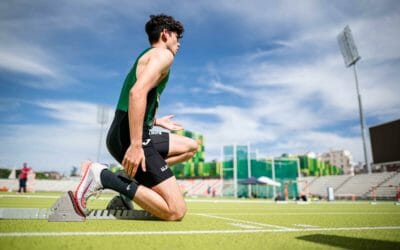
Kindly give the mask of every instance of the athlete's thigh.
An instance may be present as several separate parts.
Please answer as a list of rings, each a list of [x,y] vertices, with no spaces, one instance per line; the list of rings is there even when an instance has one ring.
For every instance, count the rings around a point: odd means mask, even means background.
[[[175,134],[170,133],[169,140],[169,149],[168,156],[171,156],[180,154],[185,153],[192,150],[197,148],[197,142],[190,138],[183,136],[182,136]]]
[[[143,149],[145,157],[146,165],[146,171],[143,171],[141,167],[138,168],[135,178],[138,183],[150,188],[156,186],[161,183],[173,176],[173,174],[171,170],[168,166],[165,160],[159,153],[154,146],[150,140],[149,143],[145,145],[143,145]]]
[[[186,207],[186,206],[181,189],[180,189],[176,179],[175,176],[173,176],[151,188],[157,193],[164,198],[164,199],[170,207],[172,206],[176,208],[177,209],[182,209]]]
[[[153,132],[148,136],[150,136],[152,143],[155,148],[160,154],[164,159],[167,158],[169,150],[169,147],[170,133],[162,132]]]

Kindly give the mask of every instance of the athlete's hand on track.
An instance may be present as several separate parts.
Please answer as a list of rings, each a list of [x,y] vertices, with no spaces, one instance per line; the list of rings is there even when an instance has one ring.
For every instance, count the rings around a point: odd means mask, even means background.
[[[127,150],[123,159],[122,164],[124,168],[126,173],[131,177],[133,178],[135,175],[139,166],[142,168],[143,172],[146,172],[146,168],[144,151],[143,150],[142,145],[138,146],[135,146],[131,144]]]
[[[162,127],[171,131],[177,131],[185,129],[183,127],[183,126],[178,123],[176,123],[170,120],[175,116],[171,115],[169,115],[161,118],[156,119],[156,121],[155,125],[158,126]]]

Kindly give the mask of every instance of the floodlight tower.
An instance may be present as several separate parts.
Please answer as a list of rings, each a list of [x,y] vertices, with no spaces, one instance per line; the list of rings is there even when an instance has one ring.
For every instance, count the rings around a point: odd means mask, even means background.
[[[367,167],[369,173],[371,173],[371,169],[370,165],[368,161],[366,143],[365,124],[362,106],[361,95],[359,89],[356,67],[356,62],[362,57],[360,57],[352,36],[351,31],[348,24],[341,33],[337,37],[339,45],[346,67],[350,67],[353,66],[357,94],[359,107],[360,123],[362,135],[363,146],[365,163]]]
[[[98,147],[97,156],[97,162],[99,162],[100,155],[102,142],[102,138],[104,127],[104,126],[108,121],[108,117],[107,108],[104,106],[99,105],[97,111],[97,121],[100,125],[101,126],[100,131],[100,135]]]

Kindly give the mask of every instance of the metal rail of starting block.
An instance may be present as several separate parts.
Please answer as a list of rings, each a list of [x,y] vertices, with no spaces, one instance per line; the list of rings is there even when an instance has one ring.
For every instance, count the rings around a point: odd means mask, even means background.
[[[0,208],[0,219],[46,219],[50,222],[82,222],[87,219],[92,220],[159,220],[158,218],[143,210],[91,210],[89,214],[86,217],[81,215],[76,206],[71,191],[69,191],[59,198],[50,209],[46,208]]]

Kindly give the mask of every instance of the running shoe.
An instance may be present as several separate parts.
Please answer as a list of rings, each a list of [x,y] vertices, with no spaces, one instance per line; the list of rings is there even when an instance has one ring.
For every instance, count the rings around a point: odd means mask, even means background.
[[[90,211],[87,209],[86,204],[87,201],[92,195],[99,194],[103,188],[100,178],[100,174],[102,170],[108,168],[101,164],[97,163],[93,163],[89,161],[86,161],[82,163],[83,176],[74,193],[76,203],[79,209],[84,215],[88,215]]]

